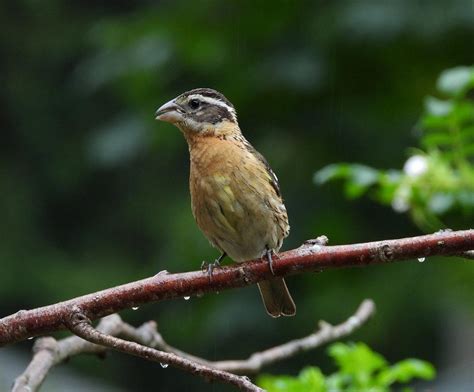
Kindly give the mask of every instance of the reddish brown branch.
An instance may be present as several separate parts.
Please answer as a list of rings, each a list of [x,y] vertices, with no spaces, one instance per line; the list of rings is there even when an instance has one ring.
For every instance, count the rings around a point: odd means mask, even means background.
[[[320,321],[318,330],[308,335],[262,351],[254,353],[246,359],[236,360],[209,361],[177,349],[169,345],[158,331],[156,322],[150,321],[136,328],[124,322],[119,315],[115,314],[102,318],[96,329],[107,335],[119,336],[152,348],[171,353],[195,363],[219,370],[236,374],[255,374],[261,371],[263,367],[292,357],[302,352],[312,350],[324,344],[349,335],[366,323],[375,311],[375,305],[372,300],[366,299],[360,305],[354,314],[349,317],[343,322],[334,326],[324,321]],[[37,340],[33,347],[34,354],[30,363],[23,373],[15,380],[11,392],[32,392],[37,391],[46,377],[53,367],[73,356],[86,353],[100,354],[105,352],[108,347],[92,343],[77,336],[72,336],[57,341],[51,337],[44,337]]]
[[[22,310],[10,316],[0,319],[0,346],[36,336],[50,333],[65,328],[73,308],[79,308],[89,319],[94,320],[109,314],[150,302],[195,295],[255,284],[272,276],[267,263],[257,260],[215,269],[211,280],[203,271],[172,274],[164,272],[153,277],[126,284],[52,305],[30,310]],[[305,272],[323,271],[327,269],[371,265],[424,257],[454,255],[474,249],[474,229],[463,231],[443,232],[424,236],[359,244],[323,247],[310,241],[298,248],[280,254],[273,262],[273,268],[276,276],[285,276]]]

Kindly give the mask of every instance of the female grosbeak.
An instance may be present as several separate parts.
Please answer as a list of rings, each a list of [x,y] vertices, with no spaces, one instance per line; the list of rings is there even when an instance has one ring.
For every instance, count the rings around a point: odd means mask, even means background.
[[[217,91],[206,88],[199,88],[184,93],[160,107],[156,113],[156,118],[173,124],[181,130],[189,146],[190,158],[190,186],[193,214],[199,227],[212,245],[222,252],[219,262],[226,254],[237,263],[266,256],[271,266],[272,252],[278,252],[284,239],[289,233],[289,225],[286,209],[281,196],[277,178],[263,156],[255,150],[242,134],[237,121],[236,111],[230,101]],[[294,315],[296,311],[295,305],[282,278],[276,277],[258,284],[267,313],[273,317]]]

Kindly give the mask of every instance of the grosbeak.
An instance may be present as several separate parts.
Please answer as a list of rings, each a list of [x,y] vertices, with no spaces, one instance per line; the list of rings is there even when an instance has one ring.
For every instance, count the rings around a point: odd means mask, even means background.
[[[199,88],[184,93],[161,106],[156,112],[156,119],[171,123],[181,130],[189,146],[190,158],[190,188],[193,214],[199,227],[213,246],[223,252],[217,262],[227,255],[237,262],[266,257],[271,267],[272,255],[279,251],[284,238],[290,233],[287,212],[281,195],[277,178],[265,159],[244,137],[239,127],[234,106],[223,94],[209,88]],[[297,310],[283,278],[275,277],[258,284],[267,313],[272,317],[293,316]]]

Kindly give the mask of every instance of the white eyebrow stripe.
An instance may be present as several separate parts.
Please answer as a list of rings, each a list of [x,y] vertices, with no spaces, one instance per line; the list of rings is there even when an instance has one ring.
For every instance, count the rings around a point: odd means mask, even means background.
[[[194,99],[198,99],[207,102],[207,103],[219,106],[226,108],[230,112],[232,116],[234,121],[237,121],[236,112],[234,108],[228,105],[224,102],[220,100],[211,97],[207,97],[200,94],[192,94],[194,95],[189,95],[188,98],[189,100]]]

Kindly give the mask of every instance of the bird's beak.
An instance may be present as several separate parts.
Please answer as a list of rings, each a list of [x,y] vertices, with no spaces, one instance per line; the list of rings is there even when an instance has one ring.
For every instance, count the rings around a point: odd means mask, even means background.
[[[155,113],[155,119],[167,122],[174,123],[182,120],[184,111],[179,105],[175,103],[175,100],[171,100],[160,107]]]

